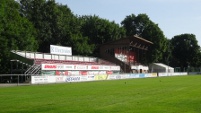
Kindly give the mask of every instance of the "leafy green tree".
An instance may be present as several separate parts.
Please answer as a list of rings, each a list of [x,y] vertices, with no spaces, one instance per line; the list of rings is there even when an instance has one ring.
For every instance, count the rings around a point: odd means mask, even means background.
[[[73,51],[73,54],[80,55],[87,55],[91,53],[92,53],[93,46],[88,44],[88,37],[84,37],[80,31],[81,25],[77,17],[73,15],[71,11],[66,5],[62,5],[56,4],[54,0],[28,0],[30,1],[24,0],[20,0],[21,6],[21,10],[22,14],[28,18],[34,25],[37,30],[37,36],[39,44],[39,50],[37,51],[45,52],[49,52],[49,45],[53,44],[56,45],[68,46],[72,47]]]
[[[144,39],[146,39],[154,43],[155,44],[151,45],[148,51],[148,55],[147,58],[149,63],[156,62],[160,62],[165,63],[164,58],[168,58],[167,57],[164,53],[169,52],[167,51],[168,49],[168,42],[167,37],[166,39],[163,33],[159,27],[158,26],[158,25],[151,22],[148,27],[146,27],[144,31],[141,35],[143,37],[147,37]]]
[[[56,3],[55,4],[54,0],[47,0],[49,1],[43,0],[20,0],[21,10],[22,15],[23,15],[32,22],[37,31],[37,39],[39,43],[39,51],[44,52],[49,52],[49,45],[52,44],[57,44],[57,40],[55,39],[59,38],[55,36],[58,30],[56,29],[57,27],[57,22],[58,18],[57,14]]]
[[[196,68],[200,68],[201,66],[201,49],[199,49],[197,53],[193,59],[192,66]],[[199,71],[200,71],[200,70],[199,69]]]
[[[122,21],[122,24],[121,22],[122,26],[126,29],[126,34],[127,36],[134,35],[138,35],[140,36],[142,34],[146,27],[148,27],[151,21],[147,15],[145,14],[140,14],[137,16],[133,14],[132,14],[128,16]]]
[[[59,30],[61,33],[60,38],[61,36],[61,45],[71,46],[73,51],[73,54],[78,55],[91,55],[93,51],[94,45],[88,43],[89,39],[87,36],[83,36],[82,31],[81,33],[81,28],[82,24],[80,20],[75,16],[73,15],[68,7],[63,5],[59,5],[58,7],[60,12],[62,12],[59,16],[60,19],[58,20],[61,20],[59,24],[60,24]]]
[[[197,66],[199,65],[200,57],[199,59],[200,52],[200,48],[198,44],[198,40],[197,42],[196,38],[194,34],[183,34],[175,36],[171,39],[171,43],[173,47],[173,49],[172,54],[175,60],[177,61],[175,65],[174,63],[172,64],[176,67],[181,67],[182,69],[186,68],[190,66]]]
[[[144,58],[148,60],[147,61],[143,61],[144,64],[148,64],[154,62],[161,62],[165,63],[164,59],[163,61],[164,54],[163,54],[166,50],[167,52],[168,43],[166,42],[168,42],[164,35],[162,31],[158,26],[158,25],[151,21],[147,15],[145,14],[140,14],[136,16],[133,14],[132,14],[128,16],[121,22],[122,26],[126,29],[126,33],[128,36],[133,35],[137,35],[150,41],[154,43],[149,49],[147,52],[147,58]]]
[[[197,61],[196,67],[201,67],[201,49],[200,47],[200,51],[199,49],[200,53],[199,51],[198,54],[194,60]]]
[[[93,53],[96,56],[98,56],[99,52],[99,46],[104,43],[111,41],[113,41],[125,36],[125,32],[124,28],[120,27],[119,25],[114,22],[111,22],[108,20],[100,18],[99,17],[94,15],[95,16],[84,16],[80,17],[80,20],[82,24],[82,26],[81,30],[84,36],[89,37],[89,44],[94,44],[95,47],[93,48],[95,49]]]
[[[1,0],[0,3],[0,40],[2,44],[0,44],[0,49],[1,47],[0,54],[0,64],[1,68],[0,73],[9,73],[10,66],[10,62],[9,64],[11,58],[10,51],[13,50],[24,50],[35,51],[37,48],[38,47],[37,42],[35,39],[35,30],[33,26],[26,18],[22,17],[21,16],[19,12],[20,8],[18,3],[16,1],[12,0]]]

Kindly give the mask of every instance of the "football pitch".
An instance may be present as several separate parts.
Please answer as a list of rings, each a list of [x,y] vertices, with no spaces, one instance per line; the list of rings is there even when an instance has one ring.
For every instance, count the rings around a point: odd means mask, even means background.
[[[19,86],[5,87],[0,87],[0,113],[201,113],[201,76],[197,75],[192,76],[183,76],[167,77],[147,78],[131,79],[121,80],[99,81],[88,82],[72,83],[53,84],[39,85]]]

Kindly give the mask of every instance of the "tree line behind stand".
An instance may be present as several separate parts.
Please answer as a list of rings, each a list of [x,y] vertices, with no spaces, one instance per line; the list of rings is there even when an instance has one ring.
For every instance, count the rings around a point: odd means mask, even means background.
[[[122,20],[121,25],[109,20],[101,18],[95,15],[84,15],[80,16],[73,14],[69,7],[66,5],[59,4],[52,0],[0,0],[0,69],[0,73],[10,73],[10,62],[11,58],[10,51],[13,50],[35,51],[47,53],[50,45],[57,45],[68,46],[72,47],[73,55],[94,56],[99,57],[99,47],[100,45],[109,41],[112,41],[132,35],[137,35],[148,40],[153,42],[155,44],[149,49],[148,54],[147,63],[158,62],[164,63],[174,67],[180,67],[185,68],[190,66],[197,67],[201,67],[201,56],[200,47],[197,40],[195,34],[182,34],[175,36],[171,39],[167,38],[157,24],[150,20],[147,14],[141,14],[137,15],[133,14],[126,16],[124,20]]]

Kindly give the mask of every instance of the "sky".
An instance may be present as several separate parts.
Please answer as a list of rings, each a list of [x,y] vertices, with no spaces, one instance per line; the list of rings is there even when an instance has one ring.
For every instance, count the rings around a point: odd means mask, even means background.
[[[110,21],[114,21],[119,24],[126,18],[126,16],[133,14],[137,15],[140,14],[147,14],[151,20],[155,23],[159,25],[160,28],[163,32],[165,36],[169,39],[173,38],[174,36],[186,33],[193,34],[195,35],[199,45],[201,46],[201,0],[55,0],[56,2],[60,4],[67,5],[75,15],[95,15],[100,17],[101,18],[106,19]]]

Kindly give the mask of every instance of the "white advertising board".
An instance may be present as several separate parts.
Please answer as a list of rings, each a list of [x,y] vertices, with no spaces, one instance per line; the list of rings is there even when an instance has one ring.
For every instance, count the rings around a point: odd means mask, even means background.
[[[41,64],[41,70],[94,70],[105,71],[103,70],[107,71],[111,71],[109,70],[114,71],[118,71],[120,70],[120,66],[112,66],[96,65],[74,65],[58,64]]]
[[[50,45],[50,53],[53,54],[66,55],[72,55],[72,51],[71,47],[67,47],[52,45]]]
[[[80,81],[94,81],[94,77],[95,79],[94,75],[87,75],[85,76],[81,76]]]
[[[111,70],[118,70],[116,71],[120,70],[120,66],[111,66],[111,68],[110,66]]]
[[[130,74],[119,74],[121,77],[121,79],[126,79],[130,78]]]
[[[81,80],[81,76],[66,76],[66,77],[65,81],[68,82],[80,82]]]
[[[87,81],[94,81],[95,80],[95,76],[93,75],[87,75]]]
[[[116,76],[118,75],[109,75],[107,78],[107,80],[113,80],[117,79]]]
[[[57,64],[42,64],[41,66],[41,70],[74,70],[75,66],[74,68],[74,65],[70,65],[58,64]]]
[[[87,65],[75,65],[74,68],[74,70],[87,70]]]
[[[118,70],[120,70],[120,66],[110,66],[96,65],[88,65],[88,70],[109,70],[107,71],[112,70],[120,71]]]
[[[89,81],[93,81],[95,80],[95,76],[93,75],[88,75],[84,76],[31,76],[31,83],[34,84],[42,84],[53,83],[57,83],[72,82],[76,82]]]
[[[41,84],[54,83],[71,82],[79,82],[88,81],[103,80],[107,80],[124,79],[140,78],[151,77],[157,77],[157,74],[155,73],[148,73],[146,74],[117,74],[109,75],[105,74],[95,75],[86,75],[70,76],[31,76],[31,83],[34,84]],[[187,73],[175,73],[172,75],[187,75]],[[167,76],[167,74],[162,73],[161,76]]]
[[[37,84],[48,83],[49,79],[48,81],[48,76],[31,76],[31,83],[33,84]]]

